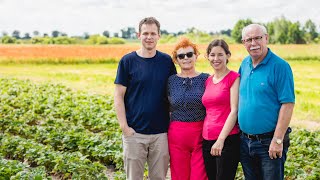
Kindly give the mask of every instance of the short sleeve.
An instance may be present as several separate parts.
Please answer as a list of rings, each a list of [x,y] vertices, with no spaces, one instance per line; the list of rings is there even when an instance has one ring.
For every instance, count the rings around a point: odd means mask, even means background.
[[[208,83],[209,83],[213,76],[209,76],[209,78],[208,76],[205,82],[205,87],[207,87]]]
[[[237,78],[240,77],[240,74],[236,72],[232,71],[229,73],[231,73],[229,77],[228,85],[230,89],[231,88]]]
[[[289,64],[285,62],[286,63],[280,63],[275,66],[275,73],[274,71],[275,77],[275,87],[278,97],[278,99],[280,103],[293,103],[295,102],[294,85],[293,74],[291,68]]]
[[[118,69],[117,68],[117,73],[114,83],[116,84],[120,84],[127,87],[128,85],[129,74],[128,69],[128,65],[123,57],[119,62]]]

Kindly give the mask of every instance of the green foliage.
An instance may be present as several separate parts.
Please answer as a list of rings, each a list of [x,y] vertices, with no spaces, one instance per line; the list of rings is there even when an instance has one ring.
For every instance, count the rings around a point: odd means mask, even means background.
[[[115,164],[118,169],[123,167],[122,155],[120,151],[121,141],[120,132],[112,105],[112,100],[108,97],[95,95],[95,96],[80,93],[76,94],[62,86],[46,84],[39,86],[33,84],[27,81],[19,81],[12,79],[1,79],[0,102],[0,123],[1,141],[0,152],[5,158],[28,162],[28,165],[33,167],[44,166],[47,173],[54,174],[62,179],[67,179],[71,178],[80,179],[106,179],[104,172],[105,168],[104,164]]]
[[[75,38],[70,38],[66,36],[61,36],[53,38],[54,45],[55,44],[75,44],[76,41]]]
[[[121,132],[118,125],[113,107],[112,97],[99,95],[91,95],[86,93],[80,92],[75,93],[63,86],[50,84],[43,84],[37,85],[27,81],[0,78],[0,178],[5,179],[52,179],[51,174],[59,179],[106,179],[105,173],[106,165],[115,165],[117,170],[122,170],[115,173],[114,179],[126,179],[123,170],[123,162],[121,150]],[[285,175],[287,179],[320,179],[320,174],[318,156],[320,152],[320,131],[311,132],[303,129],[293,129],[291,136],[291,145],[289,149],[287,161],[285,165]],[[237,176],[237,179],[243,179],[243,173],[239,164]]]
[[[113,58],[101,58],[97,59],[87,58],[40,58],[21,59],[9,58],[0,59],[0,64],[36,64],[40,65],[41,64],[114,64],[120,60]]]
[[[231,37],[238,43],[241,43],[242,37],[242,29],[246,26],[252,23],[253,23],[251,19],[242,19],[238,21],[237,22],[234,27],[231,33]]]
[[[97,45],[106,44],[125,44],[125,40],[122,38],[117,37],[107,38],[106,36],[96,35],[91,35],[87,41],[88,44],[93,44]]]
[[[178,39],[177,37],[171,34],[167,34],[169,35],[162,35],[159,41],[160,44],[169,44],[176,43]]]
[[[75,44],[76,40],[75,38],[71,38],[66,36],[50,37],[46,36],[47,37],[34,37],[31,39],[31,43],[34,44],[66,44],[64,45],[69,44]]]
[[[297,129],[293,131],[291,137],[291,145],[289,149],[288,154],[287,161],[285,165],[285,173],[288,179],[293,179],[320,179],[320,161],[318,160],[320,152],[320,130],[312,132],[305,130],[301,129]]]
[[[301,44],[305,43],[304,39],[303,38],[303,31],[301,30],[300,23],[298,22],[293,23],[282,16],[281,18],[276,18],[273,22],[267,23],[266,28],[267,26],[269,37],[269,42],[271,43],[290,44]]]
[[[113,38],[108,38],[108,43],[111,44],[125,44],[126,41],[122,38],[116,37],[111,37]]]
[[[21,171],[23,171],[26,167],[27,169],[27,165],[24,164],[19,161],[15,160],[7,160],[2,158],[4,157],[0,157],[0,179],[10,179],[10,177],[16,174]]]
[[[183,35],[184,36],[188,38],[192,41],[196,43],[207,43],[211,41],[212,41],[212,36],[207,33],[195,29],[194,31],[188,33]]]
[[[31,43],[34,44],[54,44],[53,38],[51,38],[47,36],[45,37],[34,37],[31,39]]]
[[[87,40],[88,44],[97,44],[95,45],[104,44],[108,44],[108,39],[107,37],[96,34],[97,35],[91,35],[88,40],[88,42]]]
[[[168,44],[177,43],[180,38],[182,37],[186,37],[196,44],[209,44],[212,40],[217,39],[223,39],[227,41],[229,43],[234,43],[233,39],[230,37],[226,35],[221,35],[217,34],[215,35],[211,35],[205,32],[198,30],[194,28],[194,29],[188,31],[191,31],[183,35],[175,36],[171,34],[162,36],[159,42],[162,44]]]
[[[306,21],[305,25],[303,29],[303,30],[305,33],[304,38],[307,43],[317,42],[318,40],[318,35],[316,25],[309,19],[310,20]]]
[[[301,23],[297,22],[295,23],[290,23],[288,31],[288,36],[286,42],[286,44],[301,44],[305,43],[303,37],[303,32],[301,31],[300,24]]]
[[[4,44],[12,44],[16,43],[16,38],[12,37],[5,35],[7,36],[3,36],[1,39],[1,43]]]

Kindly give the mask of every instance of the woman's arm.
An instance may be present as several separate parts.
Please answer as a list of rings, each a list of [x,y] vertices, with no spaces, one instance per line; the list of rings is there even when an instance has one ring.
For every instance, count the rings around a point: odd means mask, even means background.
[[[231,111],[228,116],[226,121],[221,132],[220,133],[218,138],[214,145],[212,146],[211,151],[211,155],[216,156],[221,156],[222,148],[223,150],[224,142],[225,140],[231,131],[234,127],[236,123],[237,119],[238,108],[238,104],[239,86],[240,78],[238,77],[234,82],[230,89],[230,101]]]

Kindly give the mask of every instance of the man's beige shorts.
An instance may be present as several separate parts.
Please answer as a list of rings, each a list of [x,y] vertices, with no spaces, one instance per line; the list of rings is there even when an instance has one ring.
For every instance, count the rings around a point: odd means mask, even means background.
[[[148,166],[149,178],[151,180],[165,180],[168,168],[169,160],[167,133],[156,134],[148,135],[136,133],[134,135],[127,137],[122,136],[123,142],[124,164],[127,177],[128,180],[143,180],[143,178],[145,163],[147,162]]]

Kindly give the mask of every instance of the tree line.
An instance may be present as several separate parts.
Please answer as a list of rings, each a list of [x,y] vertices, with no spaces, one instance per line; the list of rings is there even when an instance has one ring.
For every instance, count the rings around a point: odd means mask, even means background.
[[[206,43],[211,41],[213,37],[217,37],[225,39],[230,43],[241,43],[241,38],[242,28],[247,25],[253,23],[257,23],[265,25],[268,31],[269,37],[269,42],[272,44],[301,44],[320,43],[320,39],[316,24],[312,20],[308,20],[302,25],[299,21],[295,22],[292,22],[283,16],[279,18],[275,18],[272,22],[264,23],[255,22],[250,19],[242,19],[238,20],[232,30],[231,29],[223,30],[216,32],[209,32],[202,31],[194,27],[189,28],[184,31],[180,31],[175,33],[171,33],[166,30],[161,30],[162,37],[160,41],[162,43],[174,43],[179,36],[186,36],[199,43]],[[39,31],[33,31],[33,36],[31,37],[30,33],[21,34],[19,30],[14,30],[10,36],[7,32],[2,32],[1,40],[0,42],[4,44],[17,44],[21,43],[40,44],[123,44],[126,42],[135,40],[137,30],[133,27],[127,27],[120,30],[120,33],[117,32],[112,34],[107,30],[103,31],[102,34],[95,34],[91,35],[85,32],[82,36],[73,36],[69,37],[65,32],[53,30],[50,35],[46,33],[41,35]]]

